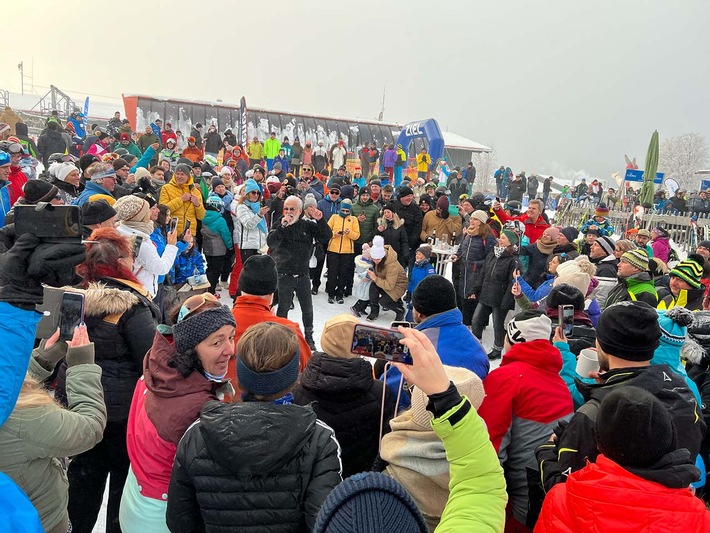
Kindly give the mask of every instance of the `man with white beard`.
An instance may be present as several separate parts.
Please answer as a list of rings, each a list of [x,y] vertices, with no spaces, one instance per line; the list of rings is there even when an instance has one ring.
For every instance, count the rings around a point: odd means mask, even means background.
[[[284,202],[281,224],[271,229],[267,237],[267,243],[277,266],[278,276],[278,301],[277,316],[287,318],[295,290],[301,307],[305,338],[312,350],[316,349],[313,339],[313,311],[309,270],[309,265],[314,239],[327,243],[333,235],[320,210],[313,206],[308,207],[308,214],[313,220],[303,219],[303,204],[299,196],[289,196]]]

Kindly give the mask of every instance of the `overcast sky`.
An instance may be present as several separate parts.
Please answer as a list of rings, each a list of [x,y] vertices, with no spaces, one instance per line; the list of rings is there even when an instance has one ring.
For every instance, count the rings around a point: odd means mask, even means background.
[[[641,167],[652,131],[658,129],[662,138],[695,131],[710,138],[710,0],[603,0],[596,2],[561,0],[438,0],[361,0],[357,2],[301,0],[271,0],[264,2],[172,0],[156,1],[92,2],[76,0],[15,0],[3,4],[3,51],[0,55],[0,88],[19,92],[18,62],[34,63],[35,84],[112,97],[132,93],[235,102],[243,95],[251,105],[287,111],[376,119],[385,85],[387,89],[385,120],[405,122],[434,116],[443,128],[496,148],[499,162],[530,173],[569,175],[579,170],[603,179],[624,168],[624,153],[637,157]]]

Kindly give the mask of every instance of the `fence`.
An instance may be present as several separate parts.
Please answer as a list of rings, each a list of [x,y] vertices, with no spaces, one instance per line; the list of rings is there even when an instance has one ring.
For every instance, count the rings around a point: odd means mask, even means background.
[[[611,211],[608,217],[618,234],[622,235],[631,228],[643,228],[650,229],[657,226],[661,226],[667,230],[675,246],[687,253],[694,251],[697,247],[699,241],[707,239],[710,234],[710,219],[708,214],[697,214],[697,221],[690,217],[690,213],[678,215],[647,213],[642,220],[636,220],[632,213],[623,211]],[[594,215],[594,206],[588,207],[568,207],[557,213],[554,218],[554,224],[561,226],[571,226],[580,228],[583,223]]]

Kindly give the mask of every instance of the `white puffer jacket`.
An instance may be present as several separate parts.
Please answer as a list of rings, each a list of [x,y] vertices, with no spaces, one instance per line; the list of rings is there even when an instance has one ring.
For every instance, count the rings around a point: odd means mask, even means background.
[[[266,243],[266,238],[267,234],[258,227],[259,223],[264,219],[252,211],[250,207],[244,204],[239,204],[236,199],[232,204],[232,209],[234,223],[233,242],[241,250],[260,250]]]

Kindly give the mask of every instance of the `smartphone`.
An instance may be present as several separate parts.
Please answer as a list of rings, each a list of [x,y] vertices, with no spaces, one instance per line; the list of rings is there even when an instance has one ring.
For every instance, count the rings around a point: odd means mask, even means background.
[[[395,321],[391,322],[390,327],[395,330],[399,326],[407,328],[411,328],[413,327],[412,323],[405,321]]]
[[[178,218],[176,217],[172,217],[169,224],[169,231],[167,232],[171,233],[174,232],[177,227],[178,222]]]
[[[191,220],[189,219],[187,219],[185,223],[183,234],[184,235],[191,227]]]
[[[81,212],[79,206],[67,206],[63,205],[57,206],[47,204],[39,210],[36,206],[15,206],[13,210],[15,214],[15,234],[19,236],[26,233],[30,233],[41,239],[70,239],[80,241],[82,237],[83,229],[81,221]]]
[[[574,305],[558,305],[558,324],[562,327],[563,331],[566,336],[571,334],[574,326]]]
[[[132,250],[134,259],[138,257],[143,240],[143,236],[136,236],[134,240]]]
[[[375,358],[391,362],[397,362],[412,365],[413,361],[407,347],[398,342],[405,337],[397,331],[385,328],[360,324],[355,325],[351,348],[351,353],[362,356]]]
[[[84,322],[84,295],[79,293],[69,292],[65,292],[63,296],[60,311],[59,330],[60,328],[60,339],[67,341],[71,340],[73,336],[75,328]]]

